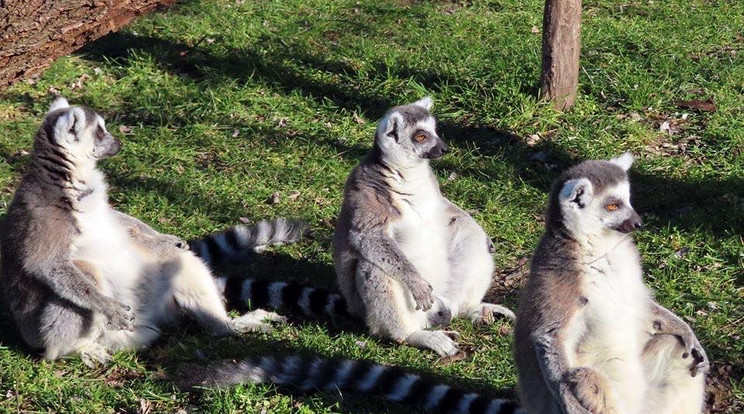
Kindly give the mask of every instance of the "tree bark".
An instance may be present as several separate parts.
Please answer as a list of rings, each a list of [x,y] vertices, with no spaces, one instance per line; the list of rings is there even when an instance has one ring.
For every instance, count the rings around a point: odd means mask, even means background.
[[[56,59],[73,52],[89,42],[126,25],[136,17],[157,7],[173,3],[176,0],[0,0],[0,86],[4,86],[16,81],[39,74]]]
[[[543,19],[542,58],[541,91],[541,99],[552,101],[557,109],[563,111],[574,105],[578,82],[580,49],[581,0],[546,0]]]

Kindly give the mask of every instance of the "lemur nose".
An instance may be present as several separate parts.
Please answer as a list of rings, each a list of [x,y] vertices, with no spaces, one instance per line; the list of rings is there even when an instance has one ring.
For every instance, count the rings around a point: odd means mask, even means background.
[[[634,227],[637,229],[640,229],[642,226],[642,222],[638,221],[634,223]]]

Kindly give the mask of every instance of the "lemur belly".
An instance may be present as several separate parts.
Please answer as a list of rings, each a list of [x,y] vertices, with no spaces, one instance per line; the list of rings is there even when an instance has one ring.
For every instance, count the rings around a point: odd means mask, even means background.
[[[394,223],[392,230],[392,236],[406,257],[423,277],[432,285],[435,294],[442,292],[446,287],[446,283],[449,277],[449,270],[446,239],[447,233],[445,211],[441,196],[431,193],[426,196],[408,196],[403,200],[395,200],[395,206],[401,210],[403,219]]]
[[[580,291],[586,303],[573,317],[566,329],[564,338],[569,368],[588,367],[602,374],[608,382],[616,399],[617,413],[637,413],[641,411],[646,385],[641,359],[642,350],[648,338],[646,325],[649,306],[649,294],[641,279],[640,268],[636,261],[626,256],[623,251],[616,251],[612,254],[590,262],[584,266],[584,276]]]
[[[102,279],[100,288],[105,295],[111,296],[136,308],[138,296],[135,291],[137,284],[141,279],[145,266],[145,260],[129,240],[128,230],[118,222],[112,211],[105,202],[92,202],[81,205],[81,212],[77,213],[78,228],[80,232],[74,243],[74,260],[84,260],[93,265]]]

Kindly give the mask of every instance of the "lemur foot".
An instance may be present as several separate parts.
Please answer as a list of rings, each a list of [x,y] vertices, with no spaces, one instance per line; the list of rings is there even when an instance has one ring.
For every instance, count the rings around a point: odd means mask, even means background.
[[[96,343],[92,343],[79,350],[81,360],[87,367],[94,368],[98,365],[106,365],[112,360],[111,354],[101,345]]]
[[[514,313],[506,307],[499,305],[487,303],[482,303],[470,311],[468,315],[474,324],[479,325],[484,325],[493,323],[496,319],[496,315],[502,315],[514,320],[516,317]]]
[[[405,339],[405,342],[415,347],[431,349],[441,356],[455,356],[459,351],[457,344],[454,340],[459,339],[459,334],[454,331],[444,331],[440,330],[434,331],[425,331],[421,330],[410,335]]]
[[[276,313],[267,311],[260,309],[256,310],[245,314],[237,318],[231,319],[231,326],[237,333],[258,332],[269,332],[274,328],[267,322],[277,322],[282,324],[287,322],[287,318]]]

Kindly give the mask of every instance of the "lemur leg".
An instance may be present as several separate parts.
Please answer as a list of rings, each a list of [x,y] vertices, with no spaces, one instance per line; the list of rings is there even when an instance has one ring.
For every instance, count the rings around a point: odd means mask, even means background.
[[[705,380],[705,372],[698,373],[693,377],[691,373],[691,366],[696,363],[694,359],[689,357],[684,360],[681,356],[685,350],[685,346],[679,338],[674,335],[666,335],[662,334],[653,336],[646,345],[643,352],[643,360],[644,370],[648,380],[648,385],[643,412],[665,414],[698,414],[702,412],[703,408]]]
[[[357,260],[346,259],[345,261],[335,260],[334,262],[338,287],[346,301],[348,312],[356,317],[363,318],[366,312],[364,305],[357,288],[356,278],[358,275],[356,272],[356,266]]]
[[[389,276],[373,264],[365,260],[361,259],[358,264],[356,277],[357,289],[365,305],[366,312],[365,317],[367,325],[372,334],[400,342],[404,342],[416,347],[430,349],[443,356],[454,355],[458,352],[457,344],[448,335],[453,333],[445,331],[425,331],[429,317],[426,313],[420,310],[415,310],[416,305],[412,295],[400,282]]]
[[[171,281],[170,292],[180,308],[196,320],[198,324],[214,335],[230,335],[252,331],[269,331],[272,327],[264,321],[285,321],[285,318],[275,313],[258,310],[253,311],[233,319],[228,316],[221,295],[210,271],[202,261],[190,252],[183,252],[173,260],[169,261],[163,265],[163,276]]]
[[[41,334],[44,347],[44,357],[48,360],[55,360],[60,357],[72,354],[79,354],[85,364],[91,367],[97,363],[106,364],[110,359],[109,354],[105,348],[96,342],[101,330],[100,326],[95,326],[95,317],[92,311],[69,307],[69,303],[63,303],[58,299],[52,299],[43,309],[40,320]]]
[[[504,315],[514,320],[515,316],[511,310],[499,305],[481,302],[491,284],[494,267],[492,255],[493,249],[492,243],[478,223],[458,207],[451,205],[452,215],[448,224],[449,236],[448,256],[450,261],[450,279],[444,297],[451,305],[453,312],[456,316],[469,318],[475,323],[492,323],[495,319],[494,315]]]

